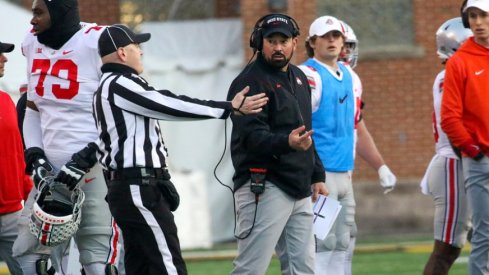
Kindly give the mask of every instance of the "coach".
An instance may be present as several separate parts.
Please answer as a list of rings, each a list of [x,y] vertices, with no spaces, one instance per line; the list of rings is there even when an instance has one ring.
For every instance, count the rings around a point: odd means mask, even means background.
[[[182,257],[176,227],[172,213],[178,206],[179,198],[166,167],[166,149],[164,145],[158,119],[183,121],[217,118],[226,119],[233,111],[237,114],[258,113],[267,100],[264,94],[247,97],[248,88],[243,89],[231,102],[205,101],[176,95],[167,90],[157,90],[150,86],[140,75],[143,71],[141,57],[143,53],[138,45],[150,39],[150,33],[136,34],[124,25],[114,25],[106,28],[99,40],[99,50],[103,63],[100,85],[94,96],[93,108],[99,135],[100,162],[105,169],[108,186],[108,202],[111,213],[122,230],[125,249],[125,266],[127,274],[188,274]]]

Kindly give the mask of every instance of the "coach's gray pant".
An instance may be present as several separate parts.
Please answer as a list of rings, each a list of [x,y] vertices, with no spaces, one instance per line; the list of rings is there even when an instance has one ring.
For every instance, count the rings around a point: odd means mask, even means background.
[[[299,201],[286,194],[272,183],[267,181],[265,192],[260,195],[256,211],[256,218],[253,229],[246,239],[238,240],[238,256],[233,262],[235,267],[231,274],[256,275],[265,274],[270,262],[274,249],[280,258],[282,274],[314,274],[314,249],[312,204],[310,196]],[[245,237],[252,227],[255,211],[255,195],[250,190],[249,182],[237,190],[234,195],[236,204],[237,220],[237,237]]]
[[[469,275],[485,275],[489,274],[489,270],[488,266],[489,262],[489,157],[485,156],[482,160],[476,161],[467,157],[463,158],[462,163],[468,200],[470,206],[472,210],[473,235],[471,241],[472,247],[469,260]]]
[[[22,211],[23,210],[18,210],[18,211],[10,213],[0,215],[0,259],[6,262],[9,270],[12,275],[21,275],[22,271],[20,266],[18,262],[12,255],[12,247],[18,233],[17,223]]]

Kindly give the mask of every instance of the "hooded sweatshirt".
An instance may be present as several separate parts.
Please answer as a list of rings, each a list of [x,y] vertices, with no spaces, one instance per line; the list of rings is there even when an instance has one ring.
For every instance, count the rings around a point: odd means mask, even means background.
[[[476,43],[472,37],[466,41],[448,61],[446,65],[446,72],[444,84],[444,93],[442,101],[441,116],[441,126],[455,147],[459,147],[465,144],[474,144],[479,146],[485,155],[489,155],[489,49]]]
[[[81,28],[80,23],[80,19],[77,0],[44,0],[49,12],[51,20],[51,27],[37,36],[39,42],[53,49],[59,49]]]
[[[29,176],[25,175],[24,170],[25,172],[24,154],[22,142],[17,122],[17,115],[14,103],[6,92],[0,91],[0,133],[2,133],[2,140],[0,143],[0,215],[17,211],[23,208],[21,201],[26,199],[32,187],[32,182]]]

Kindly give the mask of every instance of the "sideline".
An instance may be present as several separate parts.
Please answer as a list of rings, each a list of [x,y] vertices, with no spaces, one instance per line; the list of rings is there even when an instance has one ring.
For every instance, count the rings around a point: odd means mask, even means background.
[[[384,244],[360,244],[356,246],[354,253],[362,254],[363,253],[397,252],[416,253],[429,253],[432,251],[433,241],[418,241],[416,242],[407,242]],[[237,254],[237,250],[233,249],[226,249],[222,250],[216,250],[194,251],[183,251],[182,254],[184,259],[189,262],[196,261],[225,260],[231,260],[235,258]],[[464,246],[463,251],[468,252],[470,251],[470,243],[468,243]]]
[[[369,253],[392,252],[422,253],[428,253],[432,251],[432,241],[428,241],[424,242],[410,242],[390,244],[359,244],[355,249],[355,253]],[[238,252],[234,249],[225,249],[223,250],[190,251],[183,251],[182,253],[185,260],[191,262],[217,260],[233,260],[236,256]],[[8,274],[8,269],[5,262],[0,261],[0,274]],[[463,251],[470,252],[470,243],[468,243],[464,246]],[[464,262],[463,257],[458,261]]]

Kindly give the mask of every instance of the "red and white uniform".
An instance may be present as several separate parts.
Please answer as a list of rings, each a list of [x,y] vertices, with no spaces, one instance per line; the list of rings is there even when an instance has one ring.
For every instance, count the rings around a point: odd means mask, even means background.
[[[445,77],[445,69],[437,75],[433,87],[433,102],[434,106],[433,119],[433,128],[436,147],[436,153],[441,156],[455,159],[459,159],[457,155],[454,152],[448,138],[446,134],[442,129],[440,124],[441,120],[441,106],[443,91],[443,81]]]
[[[331,266],[338,266],[332,261],[325,262],[324,254],[333,253],[333,258],[335,258],[335,253],[344,254],[348,248],[351,236],[357,233],[352,232],[355,222],[355,208],[356,204],[352,184],[352,171],[342,172],[334,172],[326,171],[326,185],[330,193],[328,197],[338,200],[343,207],[339,214],[337,221],[330,233],[324,241],[318,242],[316,253],[316,262],[315,271],[322,270],[322,273],[337,270]],[[300,65],[301,70],[306,74],[311,89],[312,113],[316,112],[319,108],[324,91],[326,97],[329,87],[323,87],[323,82],[321,78],[321,74],[314,68],[306,65]],[[360,121],[361,117],[361,98],[363,89],[361,81],[359,77],[347,63],[341,62],[345,66],[351,76],[352,85],[354,100],[353,108],[354,120],[353,147],[353,159],[355,156],[355,150],[357,139],[357,125]],[[319,64],[326,68],[330,75],[339,81],[343,80],[344,75],[341,69],[336,70],[332,67],[325,64],[316,59]],[[336,260],[339,266],[344,264],[344,260]]]
[[[37,38],[31,33],[27,34],[22,44],[22,51],[27,60],[28,100],[34,102],[39,111],[41,124],[43,150],[57,172],[71,158],[73,154],[84,148],[88,143],[96,141],[98,135],[92,112],[92,104],[93,94],[97,89],[101,75],[100,69],[102,64],[98,51],[98,39],[104,28],[95,24],[81,23],[81,29],[75,34],[59,49],[55,50],[38,42]],[[80,261],[82,265],[98,262],[112,262],[112,256],[117,240],[111,239],[116,235],[107,203],[104,199],[107,190],[101,167],[97,164],[82,180],[82,189],[85,193],[86,197],[82,210],[82,218],[80,227],[75,236],[80,254]],[[21,240],[14,245],[14,254],[19,255],[38,252],[35,238],[31,239],[30,234],[23,234]],[[27,206],[32,208],[32,202],[28,202]],[[29,147],[28,136],[25,143]],[[29,209],[25,216],[30,217]]]
[[[421,183],[421,189],[424,194],[433,196],[435,206],[434,225],[434,239],[461,248],[465,242],[468,228],[468,222],[470,214],[467,204],[462,171],[462,162],[454,152],[447,136],[440,126],[441,117],[440,113],[443,93],[443,83],[445,76],[444,70],[437,75],[433,85],[433,130],[435,142],[436,153],[429,165]]]
[[[92,114],[92,97],[97,88],[101,74],[100,68],[102,64],[98,51],[98,40],[103,28],[94,24],[84,24],[81,30],[58,50],[54,50],[38,42],[37,37],[29,33],[22,44],[22,51],[27,61],[28,87],[28,99],[36,104],[41,116],[42,140],[46,156],[57,170],[70,159],[73,153],[83,149],[88,143],[97,140],[97,132]]]
[[[361,118],[361,109],[362,101],[361,99],[363,91],[363,88],[361,80],[357,73],[353,70],[349,64],[344,62],[345,65],[352,77],[353,87],[353,92],[355,99],[355,131],[355,138],[354,147],[356,147],[357,139],[357,125],[359,122]],[[356,152],[355,148],[353,152]]]

